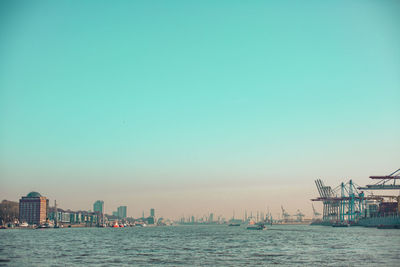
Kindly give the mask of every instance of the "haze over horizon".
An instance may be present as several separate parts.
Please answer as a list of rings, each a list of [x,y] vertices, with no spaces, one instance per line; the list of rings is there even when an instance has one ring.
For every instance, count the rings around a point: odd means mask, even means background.
[[[194,215],[201,216],[210,212],[230,218],[234,209],[237,217],[243,216],[244,211],[266,211],[267,207],[276,215],[282,204],[291,215],[299,209],[310,218],[312,213],[310,199],[318,195],[313,181],[319,177],[327,184],[335,187],[341,182],[351,179],[360,185],[370,183],[368,176],[389,174],[400,167],[400,74],[400,1],[368,1],[296,2],[285,1],[203,1],[199,2],[177,1],[83,1],[1,1],[0,9],[0,199],[17,200],[31,191],[37,191],[65,209],[93,209],[93,203],[99,199],[104,200],[107,214],[121,205],[128,205],[128,216],[137,217],[151,208],[156,208],[156,214],[171,218]]]

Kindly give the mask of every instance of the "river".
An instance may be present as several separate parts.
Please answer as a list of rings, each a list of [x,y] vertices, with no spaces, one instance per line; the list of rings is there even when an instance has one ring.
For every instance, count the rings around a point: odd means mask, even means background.
[[[214,226],[189,226],[110,228],[74,228],[33,230],[29,229],[18,229],[0,230],[0,266],[74,266],[78,265],[95,266],[119,266],[124,265],[147,266],[151,265],[192,266],[206,265],[219,266],[257,266],[262,265],[307,266],[400,266],[400,230],[390,229],[384,230],[360,227],[340,228],[321,226],[295,225],[274,225],[263,231],[252,231],[242,227]]]

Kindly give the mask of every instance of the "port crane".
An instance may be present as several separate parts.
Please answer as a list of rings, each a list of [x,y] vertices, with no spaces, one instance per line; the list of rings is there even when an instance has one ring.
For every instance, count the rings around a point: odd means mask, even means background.
[[[295,213],[295,216],[297,216],[297,220],[298,222],[302,222],[303,221],[303,217],[306,216],[302,213],[301,212],[298,208],[296,215]]]
[[[282,219],[285,223],[286,222],[289,220],[290,216],[285,210],[283,207],[284,206],[281,206],[282,214]]]
[[[317,212],[312,203],[312,206],[314,218],[318,217],[322,214],[318,212]]]
[[[374,184],[368,185],[364,187],[358,187],[359,190],[395,190],[400,189],[400,185],[396,184],[396,180],[400,180],[400,169],[399,169],[388,175],[380,176],[371,176],[368,178],[375,180],[380,180]]]
[[[325,185],[321,179],[316,179],[315,182],[317,189],[319,193],[320,197],[316,199],[312,199],[312,201],[322,201],[323,205],[323,212],[322,216],[324,221],[328,221],[337,220],[337,218],[339,211],[339,203],[337,199],[337,194],[334,189],[333,190],[331,186],[325,186]]]
[[[346,183],[342,182],[339,186],[333,189],[329,186],[325,186],[319,178],[316,182],[317,188],[320,194],[320,198],[312,199],[312,201],[322,201],[324,205],[323,212],[323,221],[330,222],[340,222],[355,223],[364,214],[368,200],[375,200],[382,199],[390,196],[366,196],[364,191],[359,191],[359,189],[366,189],[364,188],[373,189],[382,189],[382,185],[377,186],[380,188],[365,187],[356,187],[356,186],[351,179]]]

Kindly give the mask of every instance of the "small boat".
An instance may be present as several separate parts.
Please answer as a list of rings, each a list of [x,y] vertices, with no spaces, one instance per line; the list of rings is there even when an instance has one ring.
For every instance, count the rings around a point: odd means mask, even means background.
[[[231,223],[227,226],[239,226],[242,224],[238,223]]]
[[[252,224],[254,225],[249,225],[247,226],[247,230],[265,230],[266,228],[267,227],[263,224]]]
[[[45,224],[40,224],[40,225],[35,228],[37,229],[44,229],[53,228],[47,223],[43,223]]]
[[[29,226],[27,222],[23,222],[18,226],[23,227],[28,227]]]
[[[345,222],[338,222],[333,224],[332,223],[332,227],[348,227],[351,225]]]

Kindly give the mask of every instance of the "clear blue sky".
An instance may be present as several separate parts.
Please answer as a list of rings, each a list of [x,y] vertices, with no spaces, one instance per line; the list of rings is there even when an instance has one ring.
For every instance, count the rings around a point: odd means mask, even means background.
[[[388,173],[400,167],[400,1],[75,1],[0,1],[0,198],[15,200],[33,189],[57,201],[62,208],[89,209],[95,200],[104,199],[108,213],[122,203],[128,206],[128,215],[136,216],[153,206],[165,216],[201,215],[211,211],[229,216],[234,208],[240,213],[245,209],[262,210],[268,205],[278,213],[281,203],[292,213],[298,208],[309,214],[311,210],[309,199],[317,194],[312,180],[320,177],[333,186],[351,177],[362,185],[368,182],[367,175]]]

